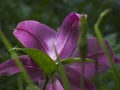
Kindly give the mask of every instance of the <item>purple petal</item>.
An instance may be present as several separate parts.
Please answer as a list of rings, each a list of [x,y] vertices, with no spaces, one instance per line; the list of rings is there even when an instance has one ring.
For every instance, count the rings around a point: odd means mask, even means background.
[[[81,73],[75,69],[72,68],[68,66],[65,67],[65,68],[67,76],[71,86],[71,90],[80,90],[80,79]],[[84,82],[85,90],[96,90],[95,85],[89,80],[85,78],[84,77]]]
[[[114,57],[114,61],[116,64],[120,64],[120,59],[115,56],[114,55],[115,59]]]
[[[39,81],[40,79],[44,79],[45,77],[45,76],[42,70],[39,68],[38,67],[35,63],[33,63],[29,57],[24,55],[25,56],[20,56],[19,58],[23,64],[31,78],[31,79],[35,81]],[[18,68],[18,67],[13,59],[12,59],[10,60],[9,60],[1,64],[0,65],[0,76],[6,75],[7,76],[16,74],[20,72],[22,71]]]
[[[56,46],[58,53],[62,59],[68,57],[69,57],[73,54],[72,53],[77,46],[77,42],[79,34],[79,30],[78,27],[79,29],[80,14],[78,14],[73,12],[71,13],[66,17],[61,26],[59,29],[58,33],[57,34],[56,41],[55,39],[56,45]]]
[[[43,51],[47,53],[49,50],[50,52],[50,50],[52,46],[52,41],[55,37],[56,36],[56,32],[54,30],[47,26],[36,21],[30,20],[26,20],[28,21],[23,21],[18,24],[14,32],[14,34],[16,37],[25,47],[30,48],[35,48]]]
[[[106,65],[108,68],[110,66],[109,61],[104,53],[104,51],[102,47],[98,41],[98,45],[95,44],[97,43],[97,38],[93,37],[89,38],[88,39],[88,47],[89,45],[88,49],[89,47],[88,58],[96,59],[95,60],[98,58],[98,62],[103,65]],[[113,52],[111,46],[110,48],[110,43],[109,45],[108,41],[105,40],[105,43],[110,55],[111,55],[113,62],[115,62],[117,65],[117,62],[120,62],[120,59],[117,58]],[[96,46],[97,46],[97,49],[96,48]],[[97,53],[96,51],[96,50],[97,50]],[[91,47],[92,47],[92,48],[91,49]]]
[[[96,75],[96,71],[98,74],[105,72],[110,66],[110,65],[109,61],[104,53],[104,52],[100,44],[99,43],[97,47],[98,47],[97,53],[95,53],[96,47],[96,43],[97,39],[94,37],[90,38],[88,38],[88,46],[89,50],[87,58],[93,59],[94,60],[98,60],[98,64],[96,69],[95,63],[89,62],[85,63],[85,77],[90,78]],[[120,59],[117,58],[114,54],[108,42],[106,40],[105,42],[110,54],[111,55],[113,60],[116,64],[120,64]],[[70,67],[75,69],[79,71],[80,73],[81,71],[80,72],[81,68],[81,63],[74,63],[69,65]],[[78,51],[78,49],[76,49],[73,54],[73,57],[77,57],[79,56]]]
[[[26,69],[28,73],[29,74],[31,79],[34,81],[39,82],[40,80],[44,80],[45,79],[45,75],[43,71],[39,68],[31,67],[27,67]]]
[[[15,74],[21,71],[20,70],[19,68],[18,68],[13,60],[9,60],[1,64],[0,65],[0,76],[2,76],[7,75],[7,76]]]
[[[99,69],[96,69],[95,64],[91,62],[90,64],[90,62],[86,62],[85,65],[85,72],[84,70],[85,74],[84,72],[85,78],[91,79],[89,78],[91,78],[95,76],[96,76],[96,72],[99,74],[100,74],[106,71],[109,67],[103,64],[98,64],[97,67]],[[72,63],[67,65],[72,68],[73,69],[74,69],[80,73],[83,73],[81,71],[82,67],[81,69],[81,63]],[[105,57],[101,58],[99,59],[105,59],[103,58]],[[97,70],[98,71],[96,71],[96,70]]]
[[[46,85],[46,90],[64,90],[64,89],[60,81],[56,79],[52,84],[52,82],[48,83],[47,87]]]

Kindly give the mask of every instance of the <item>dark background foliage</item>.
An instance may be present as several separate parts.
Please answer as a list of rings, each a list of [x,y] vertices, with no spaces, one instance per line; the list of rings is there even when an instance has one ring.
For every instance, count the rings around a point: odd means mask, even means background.
[[[17,42],[15,38],[12,33],[17,24],[18,23],[23,20],[34,19],[32,20],[37,20],[57,30],[58,28],[61,24],[67,14],[73,11],[80,13],[84,13],[88,15],[88,31],[90,35],[94,35],[93,26],[95,23],[100,13],[104,10],[110,7],[111,11],[108,15],[106,15],[100,26],[103,34],[105,38],[109,39],[108,40],[111,44],[115,53],[119,56],[120,56],[120,32],[120,24],[119,26],[120,20],[120,0],[0,0],[0,27],[1,29],[5,34],[9,40],[14,46],[17,45]],[[9,77],[0,77],[0,90],[17,90],[17,84],[15,84],[17,80],[16,79],[16,74],[15,76]],[[0,42],[0,62],[2,62],[2,61],[10,58],[9,55],[1,41]],[[107,84],[109,87],[111,84],[113,82],[110,82],[110,85],[107,81],[108,84]]]

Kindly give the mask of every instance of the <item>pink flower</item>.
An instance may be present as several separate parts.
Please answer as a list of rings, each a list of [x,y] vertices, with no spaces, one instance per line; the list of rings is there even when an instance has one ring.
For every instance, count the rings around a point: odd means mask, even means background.
[[[56,57],[53,46],[53,42],[55,43],[57,51],[61,59],[69,58],[71,57],[76,58],[74,57],[79,57],[78,48],[77,44],[79,35],[79,27],[80,19],[81,15],[77,13],[73,12],[66,17],[59,29],[58,32],[55,31],[49,27],[43,24],[33,20],[28,20],[20,22],[17,26],[13,33],[14,33],[15,37],[27,48],[34,48],[42,51],[49,55],[53,60],[56,60]],[[87,39],[88,41],[88,46],[89,50],[87,58],[89,58],[95,60],[96,60],[96,56],[97,54],[98,66],[98,72],[99,74],[107,70],[110,66],[109,62],[106,57],[100,44],[98,44],[98,51],[99,52],[95,53],[95,48],[97,39],[95,37],[91,37]],[[27,55],[23,55],[21,56],[20,57],[20,61],[21,60],[30,76],[33,81],[38,82],[40,87],[45,79],[45,77],[44,73],[31,58]],[[80,86],[81,67],[81,63],[75,62],[77,63],[70,63],[65,65],[65,69],[69,82],[70,82],[71,90],[79,90]],[[95,63],[91,62],[86,62],[85,65],[85,77],[84,75],[85,83],[85,90],[96,90],[95,86],[90,80],[94,75],[95,77]],[[12,59],[0,64],[0,75],[12,75],[20,72],[20,70],[15,63]],[[54,90],[64,90],[63,84],[60,78],[60,76],[57,76],[56,79],[53,84],[50,81],[47,85],[46,90],[52,90],[52,86],[53,86],[57,89]],[[120,63],[120,60],[114,55],[110,46],[106,40],[105,39],[106,44],[111,56],[115,63]]]

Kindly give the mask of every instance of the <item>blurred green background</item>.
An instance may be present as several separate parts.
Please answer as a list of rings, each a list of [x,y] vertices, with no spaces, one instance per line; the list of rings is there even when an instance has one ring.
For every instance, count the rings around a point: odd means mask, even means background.
[[[104,10],[108,8],[112,9],[111,10],[111,12],[105,16],[104,20],[102,22],[100,28],[101,26],[102,33],[104,36],[110,43],[114,51],[119,58],[120,56],[120,12],[120,0],[0,0],[0,27],[1,29],[5,34],[11,43],[15,46],[17,45],[17,42],[15,38],[12,33],[17,24],[21,21],[30,19],[37,20],[51,27],[56,30],[58,29],[64,19],[67,14],[73,11],[80,13],[84,13],[88,15],[88,29],[89,35],[92,35],[93,37],[94,33],[93,26],[97,19],[100,13]],[[9,77],[0,77],[0,90],[17,90],[17,78],[16,80],[17,75]],[[110,72],[108,70],[108,72],[100,76],[101,82],[106,85],[101,88],[101,85],[98,85],[99,88],[100,86],[100,90],[106,90],[105,87],[110,88],[107,90],[113,90],[114,84],[110,76]],[[5,60],[10,58],[9,54],[2,42],[0,40],[0,62],[2,62]],[[106,80],[105,82],[103,81]]]

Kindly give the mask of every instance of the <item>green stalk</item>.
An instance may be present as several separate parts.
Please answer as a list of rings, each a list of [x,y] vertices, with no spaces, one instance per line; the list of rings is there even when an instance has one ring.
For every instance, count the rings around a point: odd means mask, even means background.
[[[21,75],[21,74],[17,76],[18,86],[18,90],[24,90],[23,87],[23,81]]]
[[[32,81],[31,81],[29,76],[26,71],[24,67],[19,59],[19,57],[15,51],[13,50],[10,51],[11,58],[13,58],[13,59],[16,63],[19,68],[20,68],[25,80],[29,86],[32,86],[33,85]],[[1,39],[8,50],[10,50],[12,47],[11,43],[9,42],[1,30],[0,31],[0,35]]]
[[[99,28],[99,26],[103,18],[103,17],[111,10],[107,9],[101,13],[95,25],[94,24],[94,29],[97,37],[104,51],[104,52],[108,59],[111,66],[111,68],[113,72],[113,76],[115,83],[116,81],[117,86],[119,85],[120,77],[119,76],[119,72],[118,72],[114,63],[112,59],[111,55],[110,55],[105,43],[105,41],[103,37]],[[118,88],[119,88],[120,87],[118,87]]]
[[[81,58],[81,70],[80,83],[80,90],[85,90],[84,82],[85,84],[84,79],[85,74],[84,76],[85,72],[85,62],[87,55],[88,51],[88,47],[87,44],[88,46],[87,42],[87,38],[86,33],[87,33],[86,28],[86,24],[87,16],[83,14],[81,17],[80,29],[79,33],[80,31],[80,35],[78,43],[79,51],[79,55]]]
[[[54,74],[53,72],[52,74],[47,77],[46,78],[46,79],[42,88],[42,90],[46,90],[46,87],[49,81],[52,77]]]
[[[54,50],[57,58],[56,62],[57,60],[58,70],[61,76],[63,82],[64,88],[64,90],[71,90],[70,87],[70,85],[65,72],[64,67],[61,61],[60,62],[60,58],[58,54],[54,43],[53,42]]]

